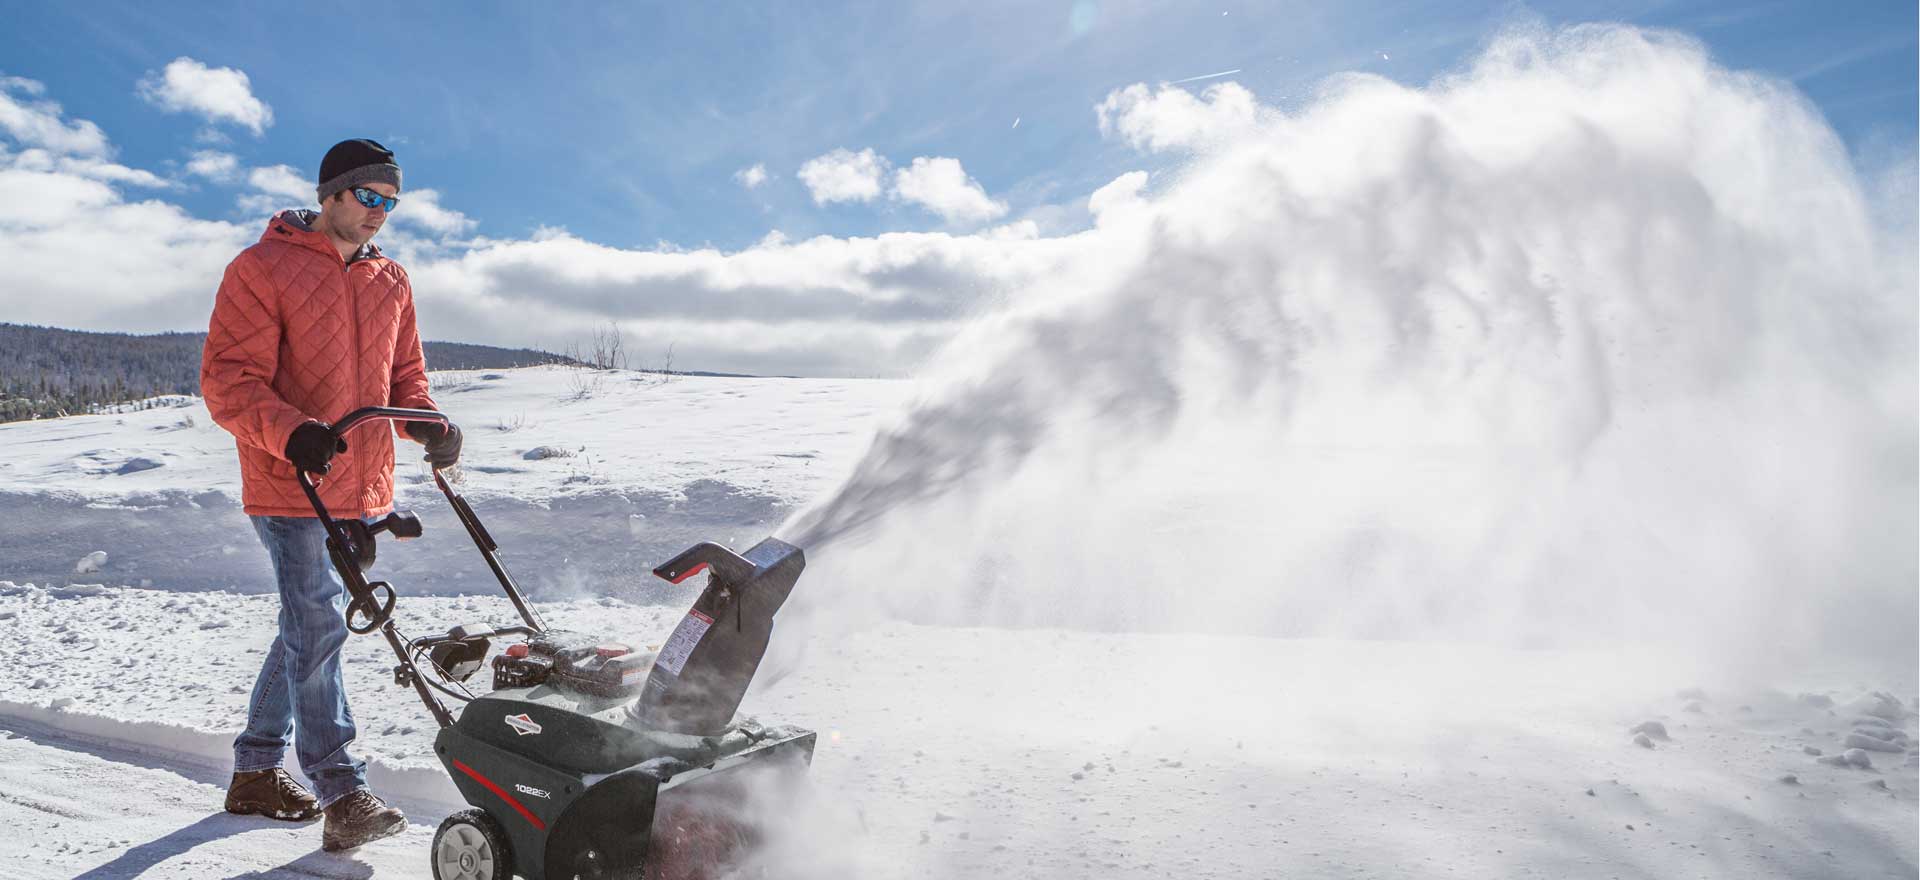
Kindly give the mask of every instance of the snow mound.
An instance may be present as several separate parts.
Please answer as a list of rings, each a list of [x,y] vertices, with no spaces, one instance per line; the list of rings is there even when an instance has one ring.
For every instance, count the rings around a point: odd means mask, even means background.
[[[1878,718],[1892,722],[1902,722],[1911,714],[1902,702],[1890,693],[1883,691],[1875,691],[1867,696],[1848,704],[1845,708],[1858,714]]]
[[[1905,752],[1905,747],[1901,744],[1891,741],[1879,739],[1861,732],[1857,731],[1847,734],[1845,741],[1846,747],[1897,754]]]
[[[1654,720],[1650,720],[1637,725],[1629,730],[1629,732],[1662,741],[1667,741],[1671,739],[1663,723]]]
[[[1817,759],[1819,763],[1839,767],[1850,767],[1860,769],[1871,769],[1873,765],[1866,751],[1860,748],[1850,748],[1838,755],[1823,757]]]

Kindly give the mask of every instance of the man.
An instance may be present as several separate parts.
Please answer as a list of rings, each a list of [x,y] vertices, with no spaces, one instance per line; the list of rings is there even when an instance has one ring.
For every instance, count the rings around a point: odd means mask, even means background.
[[[340,653],[345,640],[344,587],[329,563],[324,531],[297,481],[296,469],[323,476],[318,491],[333,517],[381,516],[392,508],[394,452],[392,431],[361,427],[349,440],[334,437],[327,423],[366,405],[433,409],[407,274],[370,242],[397,205],[402,176],[391,152],[372,140],[354,139],[333,146],[321,161],[317,191],[321,210],[287,210],[270,219],[262,238],[228,265],[217,296],[203,353],[201,387],[212,418],[236,437],[243,482],[243,505],[272,560],[280,596],[279,628],[253,689],[244,730],[235,740],[235,770],[225,809],[301,822],[324,813],[323,848],[334,852],[404,831],[405,816],[380,801],[366,786],[364,763],[347,752],[358,731],[344,693]],[[458,428],[409,423],[407,431],[437,469],[457,462],[462,438]],[[303,772],[316,790],[311,794],[280,767],[291,737]]]

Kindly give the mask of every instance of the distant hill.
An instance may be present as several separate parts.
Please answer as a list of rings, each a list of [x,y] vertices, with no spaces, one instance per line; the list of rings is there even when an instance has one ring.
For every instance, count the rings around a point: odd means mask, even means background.
[[[427,341],[423,343],[424,354],[429,370],[460,370],[495,369],[548,364],[578,364],[573,358],[543,351],[527,349],[511,349],[464,343]]]
[[[88,332],[45,327],[0,323],[0,422],[86,413],[103,406],[171,394],[197,395],[200,358],[205,334],[180,332],[143,335]],[[577,364],[575,360],[548,352],[459,343],[427,341],[423,346],[430,370],[496,369],[554,363]]]

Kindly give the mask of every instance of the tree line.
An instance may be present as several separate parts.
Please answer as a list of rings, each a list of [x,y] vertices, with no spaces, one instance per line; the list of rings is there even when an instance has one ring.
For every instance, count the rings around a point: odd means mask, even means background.
[[[167,395],[198,395],[199,367],[205,333],[180,332],[139,335],[80,331],[0,322],[0,422],[55,417],[94,412],[102,408]],[[570,359],[543,351],[430,341],[423,344],[430,369],[497,369],[551,363],[569,363]]]

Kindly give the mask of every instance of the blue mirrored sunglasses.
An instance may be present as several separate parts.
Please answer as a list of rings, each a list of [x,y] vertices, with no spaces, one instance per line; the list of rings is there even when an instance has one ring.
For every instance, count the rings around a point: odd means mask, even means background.
[[[387,212],[392,212],[396,208],[399,201],[397,197],[384,196],[367,188],[359,187],[353,187],[350,191],[356,200],[364,206],[370,209],[378,207]]]

